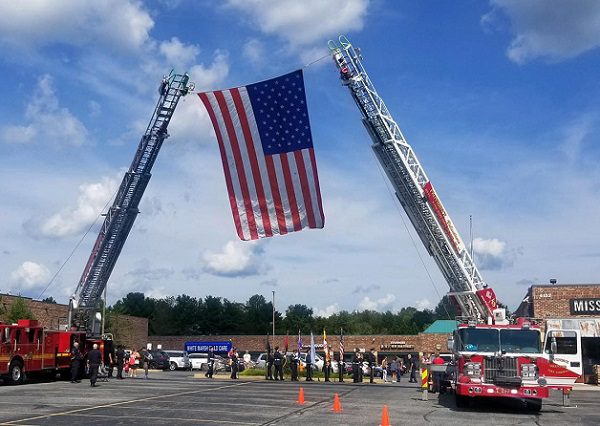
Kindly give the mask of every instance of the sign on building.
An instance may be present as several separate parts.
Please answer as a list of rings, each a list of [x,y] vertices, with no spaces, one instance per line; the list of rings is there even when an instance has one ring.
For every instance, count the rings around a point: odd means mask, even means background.
[[[184,346],[186,351],[189,353],[208,352],[209,347],[213,347],[214,352],[229,352],[232,347],[232,343],[229,341],[225,342],[221,341],[220,342],[210,341],[197,341],[195,342],[185,342]]]
[[[579,299],[570,299],[570,311],[571,315],[600,315],[600,298],[583,298]]]

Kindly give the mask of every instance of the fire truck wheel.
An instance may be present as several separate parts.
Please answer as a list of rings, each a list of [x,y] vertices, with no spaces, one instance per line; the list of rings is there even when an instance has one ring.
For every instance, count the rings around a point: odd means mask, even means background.
[[[541,410],[542,406],[542,400],[540,399],[528,399],[524,402],[526,402],[526,409],[529,411],[535,412],[539,412]]]
[[[24,377],[23,370],[23,366],[21,362],[19,361],[14,361],[10,364],[9,373],[9,380],[11,384],[15,385],[22,384],[23,382]]]
[[[468,396],[460,395],[456,393],[455,396],[456,407],[459,408],[465,408],[469,406],[469,398]]]

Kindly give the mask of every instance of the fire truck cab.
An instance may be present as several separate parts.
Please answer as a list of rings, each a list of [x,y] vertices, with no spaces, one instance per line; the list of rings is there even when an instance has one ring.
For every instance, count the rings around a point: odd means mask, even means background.
[[[84,342],[86,333],[77,331],[57,331],[47,330],[39,324],[37,320],[20,320],[15,324],[0,323],[0,375],[11,384],[22,384],[27,373],[55,372],[66,372],[70,365],[70,348],[75,341]]]

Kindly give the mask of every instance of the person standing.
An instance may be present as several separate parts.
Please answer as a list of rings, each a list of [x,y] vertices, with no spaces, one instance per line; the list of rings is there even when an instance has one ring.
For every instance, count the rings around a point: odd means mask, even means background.
[[[97,379],[98,373],[99,368],[102,361],[102,355],[98,348],[98,344],[94,343],[93,348],[87,355],[87,365],[89,370],[90,380],[90,386],[95,388]]]
[[[417,377],[416,379],[417,369],[417,365],[416,361],[412,356],[411,354],[408,354],[407,363],[407,367],[410,373],[409,383],[417,383]]]
[[[143,350],[141,353],[140,358],[141,356],[141,362],[143,366],[145,379],[148,379],[148,374],[150,358],[150,354],[149,354],[148,350]]]
[[[306,381],[313,381],[312,376],[312,361],[310,353],[310,350],[308,350],[306,356]]]
[[[117,375],[117,379],[123,379],[123,372],[125,357],[125,353],[124,349],[122,345],[119,345],[119,346],[116,352]]]
[[[79,376],[81,368],[81,362],[83,358],[81,353],[79,349],[79,342],[75,341],[71,350],[71,383],[80,383]]]
[[[392,383],[396,383],[399,369],[398,358],[396,357],[395,356],[390,364],[390,368]]]
[[[366,354],[367,359],[370,373],[370,377],[369,381],[371,384],[374,383],[374,378],[375,368],[377,364],[376,361],[375,353],[375,349],[373,348],[372,347],[368,354]]]
[[[323,363],[323,370],[325,381],[326,382],[330,382],[330,378],[331,362],[328,356],[326,356]]]
[[[364,361],[364,354],[361,352],[359,352],[358,355],[359,366],[358,371],[358,380],[361,384],[363,381],[363,377],[364,371],[363,373]]]
[[[341,352],[338,357],[338,378],[339,382],[344,382],[345,362],[344,364],[343,357],[343,352]]]
[[[113,378],[114,367],[116,362],[115,357],[115,353],[112,339],[106,339],[104,345],[104,363],[107,368],[107,373],[108,371],[107,378]]]
[[[137,370],[140,357],[139,351],[133,350],[130,355],[128,363],[129,365],[129,377],[132,378],[137,378]]]
[[[272,371],[273,373],[274,356],[271,350],[272,349],[269,349],[267,355],[267,380],[273,380],[273,376]]]
[[[214,366],[215,360],[214,350],[213,346],[210,346],[208,352],[208,357],[207,372],[205,373],[205,377],[213,379],[214,370]]]
[[[359,379],[359,353],[357,348],[352,359],[352,363],[353,381],[354,383],[358,383]]]
[[[273,361],[275,368],[275,380],[279,380],[283,381],[284,380],[283,375],[283,358],[280,352],[279,353],[279,348],[280,347],[276,346],[275,351],[273,355]]]
[[[433,383],[432,392],[435,393],[439,392],[442,393],[445,391],[445,387],[443,387],[442,382],[444,373],[440,371],[433,371]],[[432,360],[432,365],[444,365],[445,363],[444,359],[440,357],[439,353],[436,352]]]
[[[300,359],[299,358],[298,351],[294,350],[291,356],[290,364],[291,374],[291,380],[294,381],[298,381],[298,367]]]
[[[382,360],[381,366],[382,370],[382,378],[384,382],[387,382],[387,372],[388,364],[387,357],[384,357]]]
[[[231,353],[230,358],[231,370],[231,374],[230,378],[233,379],[238,379],[238,361],[239,355],[237,351],[237,348],[233,347]]]

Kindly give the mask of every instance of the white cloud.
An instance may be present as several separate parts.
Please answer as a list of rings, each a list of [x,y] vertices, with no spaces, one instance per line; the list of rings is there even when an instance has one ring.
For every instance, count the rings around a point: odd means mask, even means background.
[[[594,134],[596,122],[596,116],[590,114],[586,114],[568,125],[564,130],[564,140],[560,148],[570,162],[574,162],[579,159],[582,150],[586,139],[589,136]]]
[[[256,39],[250,39],[244,44],[242,53],[245,58],[249,60],[252,64],[260,66],[264,61],[265,50],[263,43]]]
[[[263,255],[264,251],[258,242],[246,242],[230,241],[225,244],[221,253],[215,253],[208,251],[204,253],[203,258],[205,262],[204,270],[209,273],[215,275],[232,277],[258,275],[264,272],[266,268]]]
[[[60,107],[54,88],[52,77],[44,75],[39,78],[35,92],[26,107],[25,116],[28,124],[22,125],[11,125],[3,126],[0,130],[0,140],[6,143],[19,143],[23,144],[41,141],[48,145],[61,146],[65,145],[80,146],[86,142],[88,135],[87,129],[68,109]]]
[[[426,298],[423,298],[415,301],[415,308],[419,310],[430,309],[432,305],[430,301]]]
[[[11,273],[11,280],[14,285],[13,288],[15,291],[28,290],[34,289],[46,284],[47,284],[51,276],[49,269],[42,264],[30,261],[25,261],[20,267]]]
[[[396,296],[390,293],[387,294],[387,295],[381,298],[374,300],[370,299],[370,297],[366,296],[359,302],[358,307],[358,311],[367,310],[382,311],[391,310],[393,303],[396,299]]]
[[[137,49],[147,41],[154,22],[140,1],[131,0],[80,1],[62,0],[31,0],[26,2],[0,2],[0,43],[21,49],[47,46],[57,43],[79,46],[103,44],[115,50],[126,50]]]
[[[104,177],[101,182],[91,183],[85,183],[79,186],[79,195],[75,206],[69,206],[60,212],[53,215],[40,225],[40,230],[43,235],[49,237],[65,237],[79,234],[87,227],[96,220],[99,214],[103,212],[104,207],[114,194],[118,184],[115,179]]]
[[[369,0],[349,0],[342,2],[318,0],[305,0],[301,2],[294,0],[229,0],[228,5],[249,15],[262,32],[269,35],[276,35],[288,42],[291,47],[295,48],[305,46],[328,37],[335,36],[341,32],[345,32],[362,29],[369,4]]]
[[[322,317],[327,318],[339,312],[340,311],[340,307],[338,303],[334,303],[334,304],[328,306],[322,309],[317,309],[315,313],[316,318],[317,317]]]
[[[511,265],[514,253],[508,253],[505,251],[506,243],[495,238],[489,239],[475,238],[473,241],[473,249],[476,259],[476,264],[483,270],[489,269],[490,270],[499,269]]]
[[[600,2],[593,0],[563,1],[533,0],[526,1],[515,0],[491,0],[493,10],[481,18],[484,26],[494,24],[499,21],[499,12],[505,13],[510,20],[514,37],[507,51],[508,58],[517,63],[523,63],[539,57],[556,61],[574,57],[584,52],[600,46]]]
[[[195,63],[197,57],[200,52],[199,46],[193,45],[187,45],[181,42],[176,36],[167,41],[160,42],[159,49],[160,53],[166,58],[168,64],[176,69],[187,69],[191,64]]]

